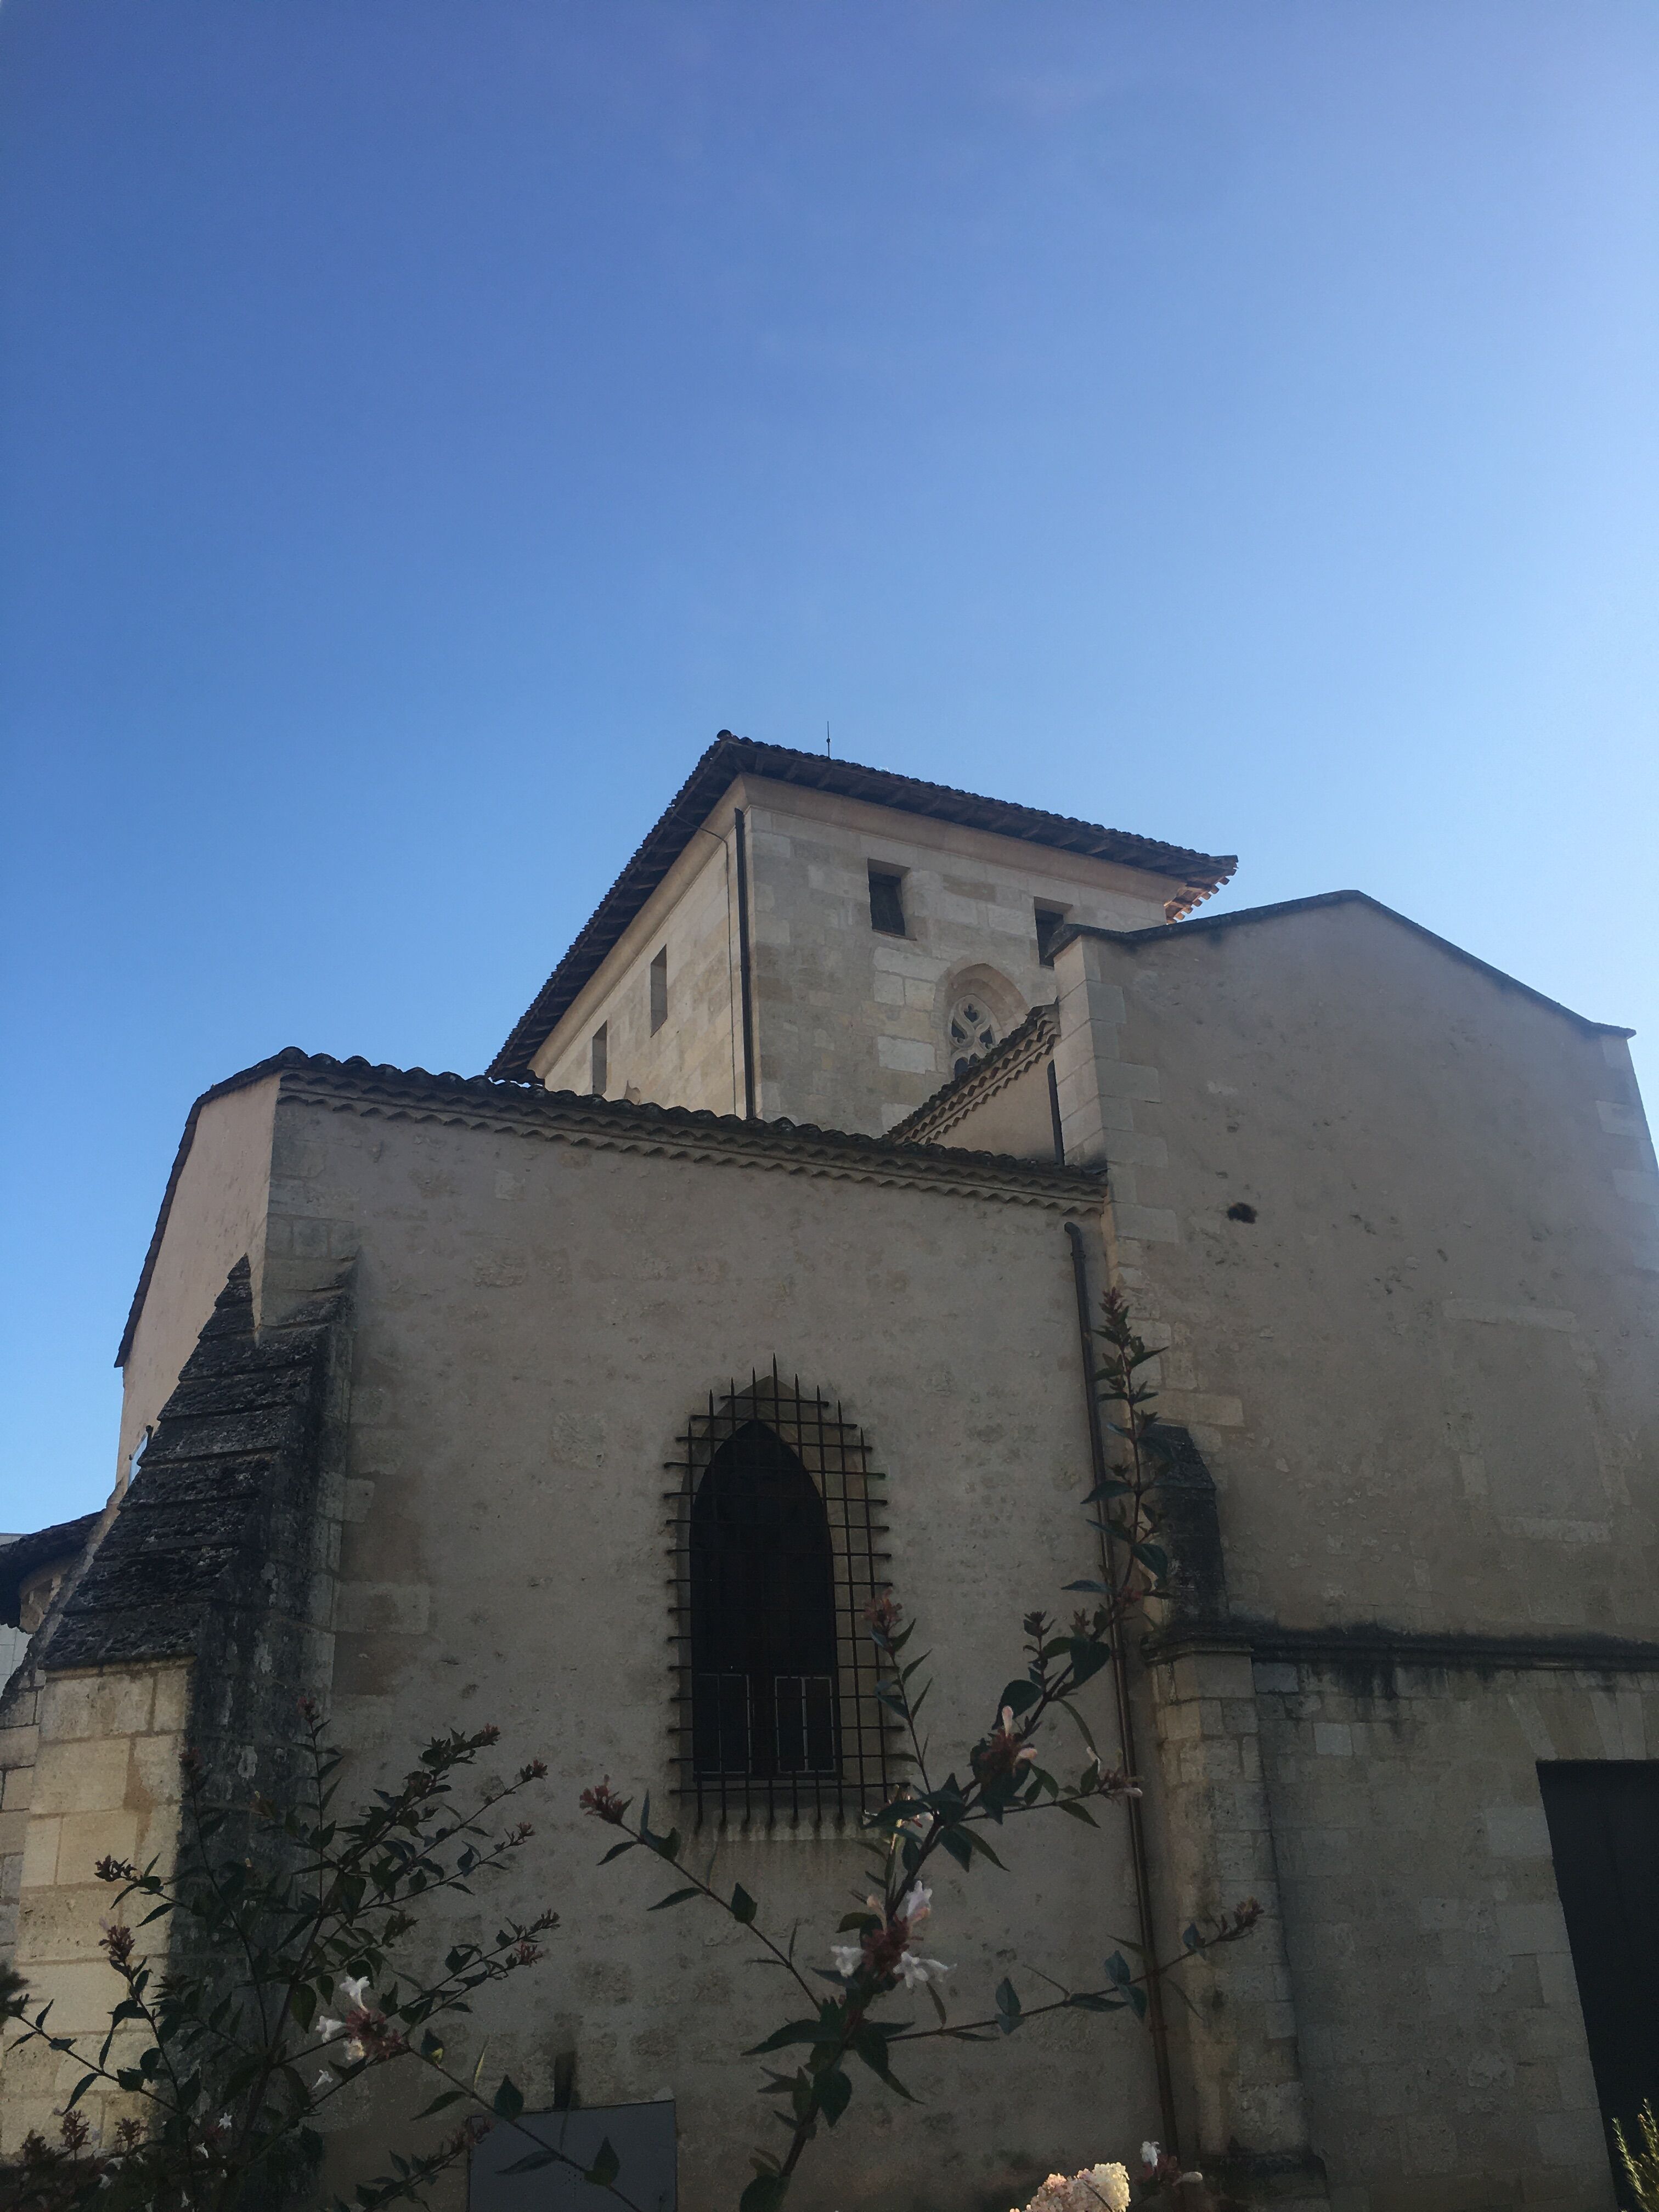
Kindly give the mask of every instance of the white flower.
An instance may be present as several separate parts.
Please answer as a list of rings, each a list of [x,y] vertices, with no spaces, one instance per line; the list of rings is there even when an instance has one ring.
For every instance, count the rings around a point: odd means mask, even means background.
[[[1143,2163],[1149,2166],[1156,2166],[1161,2155],[1160,2145],[1156,2141],[1146,2140],[1140,2147],[1140,2154]]]
[[[857,1972],[862,1956],[862,1948],[860,1943],[832,1945],[831,1954],[835,1972],[846,1979],[851,1979]]]
[[[365,2044],[358,2038],[354,2036],[347,2039],[344,2045],[344,2054],[348,2063],[354,2063],[362,2061],[367,2055]]]
[[[344,1992],[349,2010],[361,2009],[366,2007],[366,1992],[369,1984],[369,1978],[365,1976],[357,1978],[347,1977],[340,1978],[337,1984],[337,1990]]]
[[[1111,2212],[1127,2212],[1130,2199],[1130,2185],[1127,2170],[1121,2163],[1098,2163],[1078,2179],[1085,2184],[1095,2197]]]
[[[330,2016],[323,2016],[314,2022],[315,2032],[324,2042],[330,2042],[338,2038],[343,2032],[343,2022]]]
[[[323,2068],[319,2071],[313,2087],[318,2091],[334,2087],[335,2076],[328,2068]]]
[[[953,1969],[939,1960],[925,1959],[907,1949],[898,1960],[898,1969],[906,1989],[925,1986],[932,1980],[942,1977]]]
[[[931,1889],[918,1881],[900,1903],[896,1913],[913,1928],[928,1917],[931,1910]]]

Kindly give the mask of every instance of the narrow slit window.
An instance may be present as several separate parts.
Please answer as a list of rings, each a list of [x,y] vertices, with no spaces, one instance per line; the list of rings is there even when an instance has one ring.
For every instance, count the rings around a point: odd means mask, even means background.
[[[878,869],[872,865],[868,875],[872,927],[878,932],[902,937],[907,934],[902,898],[902,878],[898,872]]]
[[[608,1082],[608,1024],[602,1024],[593,1032],[591,1046],[591,1091],[594,1096],[602,1097],[605,1094]]]
[[[1041,964],[1052,966],[1054,963],[1055,937],[1067,919],[1067,910],[1064,908],[1037,902],[1034,908],[1038,956]]]
[[[665,946],[657,952],[651,961],[649,970],[649,994],[650,1031],[654,1035],[666,1022],[668,1009],[668,988],[667,954]]]

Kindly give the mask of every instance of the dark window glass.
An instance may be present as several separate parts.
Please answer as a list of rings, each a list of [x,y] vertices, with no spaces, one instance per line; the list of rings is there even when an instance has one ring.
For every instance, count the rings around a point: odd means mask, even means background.
[[[837,1765],[833,1555],[824,1503],[800,1461],[763,1422],[750,1421],[714,1454],[691,1503],[690,1554],[693,1673],[693,1767],[699,1776],[769,1777],[835,1773]]]
[[[881,933],[902,936],[907,934],[902,896],[902,878],[895,873],[878,871],[873,866],[868,871],[872,927]]]
[[[608,1024],[601,1024],[592,1036],[591,1049],[591,1091],[594,1096],[605,1096],[608,1080]]]
[[[649,975],[650,1029],[653,1035],[662,1027],[667,1018],[668,998],[667,956],[665,947],[658,951],[650,963]]]
[[[1045,965],[1053,965],[1054,938],[1066,920],[1066,909],[1037,903],[1034,908],[1039,961]]]

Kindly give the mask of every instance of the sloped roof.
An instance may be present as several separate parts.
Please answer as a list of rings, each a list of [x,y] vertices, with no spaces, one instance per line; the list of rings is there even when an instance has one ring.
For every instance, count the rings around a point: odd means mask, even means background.
[[[512,1079],[528,1073],[532,1059],[736,778],[746,775],[787,783],[1160,874],[1182,884],[1176,908],[1182,914],[1212,894],[1235,872],[1236,857],[1212,855],[1073,818],[851,763],[742,738],[723,731],[699,760],[689,778],[614,883],[489,1066],[489,1075]]]

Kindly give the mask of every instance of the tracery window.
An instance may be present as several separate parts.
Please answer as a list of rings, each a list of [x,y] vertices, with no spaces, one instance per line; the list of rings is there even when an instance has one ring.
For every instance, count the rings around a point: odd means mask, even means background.
[[[883,1802],[887,1792],[890,1721],[875,1697],[874,1654],[863,1615],[884,1582],[878,1484],[862,1433],[831,1403],[771,1374],[714,1399],[689,1423],[671,1501],[676,1553],[677,1787],[711,1816],[813,1816]]]
[[[952,1004],[947,1019],[947,1036],[953,1079],[964,1075],[971,1066],[998,1042],[1002,1033],[996,1018],[983,994],[975,992],[961,994]]]

